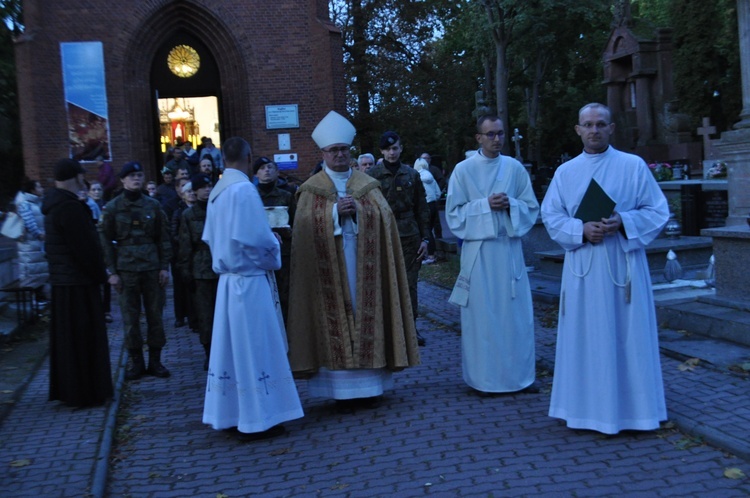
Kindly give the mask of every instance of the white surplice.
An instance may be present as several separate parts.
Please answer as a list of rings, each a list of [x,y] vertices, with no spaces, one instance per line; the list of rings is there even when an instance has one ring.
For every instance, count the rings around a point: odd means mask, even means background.
[[[645,247],[657,237],[668,219],[668,206],[665,198],[644,161],[639,157],[610,148],[600,155],[583,153],[558,168],[542,203],[542,217],[550,236],[566,250],[562,281],[555,368],[549,416],[566,420],[568,427],[613,434],[625,429],[650,430],[659,428],[659,422],[667,418],[660,364],[656,319],[651,282]],[[607,236],[601,244],[583,243],[583,222],[574,216],[592,177],[616,203],[615,210],[620,214],[625,232]]]
[[[392,373],[386,369],[331,370],[321,367],[316,374],[308,380],[308,390],[311,397],[321,397],[341,400],[372,397],[382,395],[384,391],[393,388]],[[343,236],[343,248],[346,265],[347,277],[352,306],[356,315],[356,295],[357,241],[358,227],[353,217],[349,216],[342,218],[338,217],[337,204],[334,203],[332,213],[334,224],[334,236]],[[339,198],[346,196],[346,184],[351,175],[352,171],[340,172],[333,171],[325,164],[324,173],[328,175],[335,187]]]
[[[529,231],[537,219],[539,208],[526,169],[516,160],[506,156],[487,158],[479,152],[456,166],[450,178],[446,206],[446,220],[453,234],[462,239],[461,271],[450,301],[461,306],[461,329],[463,378],[468,385],[480,391],[497,393],[519,391],[532,384],[535,379],[535,355],[533,310],[530,290],[520,237]],[[491,194],[505,192],[510,200],[510,209],[506,211],[491,211],[487,197]]]
[[[226,169],[209,200],[206,222],[202,238],[211,248],[213,271],[219,275],[203,421],[216,429],[236,427],[241,432],[250,433],[263,431],[285,421],[303,417],[303,412],[287,357],[286,335],[274,291],[275,283],[273,272],[281,266],[279,243],[269,227],[263,205],[255,187],[245,174],[235,169]]]

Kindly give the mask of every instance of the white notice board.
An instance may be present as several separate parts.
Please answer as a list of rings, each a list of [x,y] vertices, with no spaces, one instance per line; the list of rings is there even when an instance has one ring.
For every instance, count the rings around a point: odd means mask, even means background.
[[[265,106],[266,118],[266,129],[299,128],[298,105],[296,104],[291,104],[287,105],[279,105]]]

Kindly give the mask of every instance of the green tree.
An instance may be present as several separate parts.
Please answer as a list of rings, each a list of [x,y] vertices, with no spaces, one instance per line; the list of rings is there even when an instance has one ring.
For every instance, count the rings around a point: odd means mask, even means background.
[[[632,0],[631,3],[633,17],[647,19],[655,25],[662,27],[672,26],[671,13],[671,6],[672,0]]]
[[[3,21],[0,25],[0,157],[2,157],[3,170],[6,175],[5,181],[0,182],[0,209],[5,210],[7,203],[19,188],[23,178],[23,163],[21,145],[20,123],[16,79],[16,70],[14,54],[14,38],[21,34],[23,28],[21,13],[21,0],[0,1],[0,17]]]
[[[474,148],[475,92],[482,91],[490,110],[504,118],[509,134],[518,127],[524,137],[523,157],[539,164],[555,164],[563,153],[577,154],[581,142],[572,129],[578,108],[586,102],[606,100],[606,90],[602,83],[602,51],[610,34],[615,3],[589,0],[530,0],[522,3],[509,0],[427,0],[420,2],[397,2],[393,0],[336,0],[332,5],[334,17],[344,33],[349,109],[357,127],[360,149],[377,153],[377,139],[384,130],[392,129],[402,136],[405,147],[404,161],[409,162],[424,149],[451,165],[463,158],[464,151]],[[682,102],[681,111],[690,113],[697,119],[707,114],[721,126],[717,115],[736,117],[740,108],[738,50],[736,22],[732,0],[720,0],[706,12],[720,20],[712,23],[704,18],[697,26],[676,20],[677,3],[687,17],[700,18],[686,7],[698,2],[670,0],[632,0],[632,14],[640,19],[640,36],[650,36],[653,26],[675,26],[675,87]],[[689,59],[701,54],[700,59],[680,67],[680,53]],[[682,76],[687,69],[701,75],[700,82]],[[700,51],[690,43],[703,43]]]
[[[510,103],[510,123],[512,127],[526,128],[527,153],[523,157],[537,163],[549,163],[571,146],[560,140],[564,137],[573,137],[575,149],[580,147],[572,130],[572,121],[578,108],[585,102],[603,99],[604,90],[600,83],[602,70],[601,53],[608,37],[611,12],[608,4],[591,0],[538,0],[525,3],[523,10],[517,11],[515,40],[508,50],[509,65],[512,69],[508,91]],[[568,122],[559,122],[558,115]],[[568,133],[561,133],[561,124]]]
[[[440,20],[450,6],[448,0],[426,0],[419,2],[403,2],[396,0],[335,0],[330,4],[334,22],[341,27],[344,38],[344,59],[348,88],[348,107],[356,125],[361,150],[372,152],[376,149],[378,136],[388,128],[403,134],[405,127],[413,122],[413,114],[409,107],[422,105],[414,87],[415,73],[419,72],[424,48],[441,30]]]
[[[714,2],[703,2],[695,0],[672,0],[670,7],[671,21],[674,31],[674,85],[676,95],[680,102],[680,111],[691,115],[697,124],[701,117],[709,116],[719,131],[727,130],[736,121],[741,110],[741,95],[736,0],[718,0]]]
[[[414,80],[413,89],[419,105],[414,108],[411,117],[415,133],[408,139],[412,146],[414,156],[424,151],[430,152],[434,160],[440,161],[447,169],[464,158],[464,152],[475,147],[474,135],[475,131],[473,112],[476,104],[475,93],[485,89],[484,64],[490,52],[491,41],[472,4],[468,2],[456,3],[452,16],[443,23],[444,35],[433,40],[424,47],[418,70],[412,73]]]

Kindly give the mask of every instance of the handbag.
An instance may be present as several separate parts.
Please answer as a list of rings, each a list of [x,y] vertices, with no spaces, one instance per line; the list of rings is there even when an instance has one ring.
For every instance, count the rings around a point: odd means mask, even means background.
[[[23,235],[24,231],[24,224],[22,218],[16,213],[11,211],[7,213],[0,229],[0,233],[4,236],[14,240],[20,239]]]

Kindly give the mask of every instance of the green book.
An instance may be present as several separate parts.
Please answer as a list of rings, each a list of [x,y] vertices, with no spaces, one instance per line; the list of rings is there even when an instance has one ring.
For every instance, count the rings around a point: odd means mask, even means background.
[[[588,187],[574,217],[580,219],[585,223],[591,221],[599,221],[603,218],[610,218],[613,212],[616,204],[595,180],[592,178]]]

